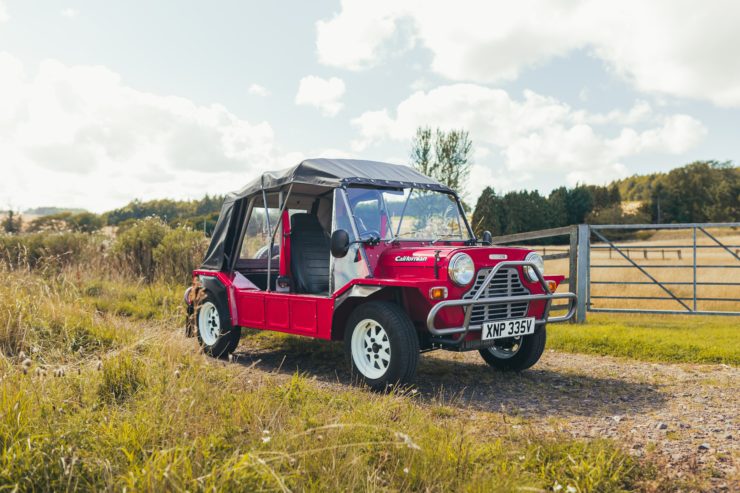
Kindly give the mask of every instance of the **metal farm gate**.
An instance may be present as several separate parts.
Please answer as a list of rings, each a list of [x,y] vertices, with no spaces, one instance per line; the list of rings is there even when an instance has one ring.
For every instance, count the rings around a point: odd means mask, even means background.
[[[585,322],[587,312],[649,313],[705,315],[740,315],[740,223],[693,223],[687,224],[581,225],[516,234],[494,238],[493,243],[526,245],[540,252],[546,261],[548,272],[568,273],[563,289],[574,291],[579,296],[575,321]]]

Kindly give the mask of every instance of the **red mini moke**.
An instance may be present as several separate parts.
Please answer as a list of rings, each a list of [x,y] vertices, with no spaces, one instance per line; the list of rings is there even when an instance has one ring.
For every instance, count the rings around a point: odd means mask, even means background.
[[[488,365],[501,370],[523,370],[535,364],[544,351],[547,323],[571,319],[575,305],[574,293],[554,293],[563,276],[544,276],[544,265],[541,256],[527,249],[492,247],[490,232],[475,238],[456,192],[406,166],[359,160],[311,159],[281,172],[267,173],[225,199],[204,263],[193,274],[195,283],[186,293],[189,333],[197,336],[206,354],[222,357],[237,349],[242,327],[283,332],[322,339],[344,341],[347,359],[355,375],[375,390],[414,379],[419,353],[435,349],[459,351],[478,350]],[[569,299],[566,315],[549,317],[553,299]]]

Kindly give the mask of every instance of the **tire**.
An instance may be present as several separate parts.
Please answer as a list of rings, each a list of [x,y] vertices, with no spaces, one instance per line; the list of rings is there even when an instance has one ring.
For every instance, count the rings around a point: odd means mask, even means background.
[[[498,370],[507,371],[521,371],[529,368],[537,363],[544,351],[546,340],[546,327],[542,326],[541,328],[537,329],[534,334],[522,337],[520,342],[512,338],[500,340],[504,343],[501,347],[495,347],[483,348],[479,350],[482,357],[490,366]],[[501,350],[512,346],[519,342],[519,346],[514,354],[507,355]]]
[[[355,309],[349,319],[345,332],[345,353],[354,378],[376,391],[382,391],[395,384],[405,385],[413,381],[419,357],[419,342],[414,326],[407,314],[396,304],[383,301],[373,301],[361,305]]]
[[[241,333],[240,327],[232,326],[228,309],[224,300],[219,299],[211,292],[206,290],[195,311],[195,322],[197,329],[197,336],[200,344],[206,354],[218,358],[226,357],[235,350],[238,345]]]

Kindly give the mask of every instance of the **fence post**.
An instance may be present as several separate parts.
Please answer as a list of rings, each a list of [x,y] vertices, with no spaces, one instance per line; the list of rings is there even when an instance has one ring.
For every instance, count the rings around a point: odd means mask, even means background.
[[[568,290],[571,292],[576,293],[577,283],[577,263],[578,241],[578,229],[576,225],[570,226],[569,241],[570,245],[569,250],[569,262],[568,285]],[[575,317],[570,320],[571,323],[576,323]]]
[[[584,323],[586,320],[586,314],[589,301],[589,297],[590,271],[590,228],[588,224],[578,224],[577,229],[576,288],[577,300],[576,323]]]

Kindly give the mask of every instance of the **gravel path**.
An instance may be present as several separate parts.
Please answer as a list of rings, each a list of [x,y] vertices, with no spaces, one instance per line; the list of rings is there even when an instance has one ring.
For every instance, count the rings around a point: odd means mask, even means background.
[[[740,461],[740,368],[723,365],[661,364],[609,357],[564,353],[548,350],[536,366],[520,374],[498,373],[486,366],[477,352],[455,353],[437,351],[421,356],[416,386],[423,402],[441,402],[468,412],[483,411],[501,413],[526,426],[549,431],[563,431],[582,438],[606,437],[616,440],[637,457],[649,454],[661,462],[665,471],[678,477],[699,474],[708,477],[713,489],[740,491],[740,475],[736,466]],[[259,371],[287,374],[299,371],[315,377],[321,386],[348,386],[347,368],[344,363],[341,345],[305,339],[292,338],[281,341],[254,342],[245,336],[235,360]]]

